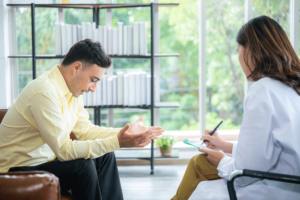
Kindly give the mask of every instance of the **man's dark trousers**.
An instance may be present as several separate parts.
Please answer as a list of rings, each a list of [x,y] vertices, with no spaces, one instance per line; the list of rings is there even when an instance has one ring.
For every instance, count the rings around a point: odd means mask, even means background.
[[[112,152],[104,155],[104,156],[94,159],[81,159],[63,162],[59,161],[58,159],[36,166],[16,167],[10,168],[9,172],[14,171],[24,171],[41,170],[49,172],[55,175],[59,178],[61,189],[61,193],[64,194],[71,189],[73,198],[75,200],[123,200],[123,196],[120,182],[118,170],[115,157],[114,152]]]

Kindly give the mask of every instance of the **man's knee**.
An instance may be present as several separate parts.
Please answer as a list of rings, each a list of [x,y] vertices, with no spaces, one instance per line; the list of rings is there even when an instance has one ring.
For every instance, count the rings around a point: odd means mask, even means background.
[[[77,174],[80,175],[84,174],[86,176],[90,176],[88,175],[92,176],[96,175],[96,169],[94,164],[92,160],[90,159],[77,159],[79,160],[75,160],[74,166],[75,168],[75,172],[77,172],[73,174]]]

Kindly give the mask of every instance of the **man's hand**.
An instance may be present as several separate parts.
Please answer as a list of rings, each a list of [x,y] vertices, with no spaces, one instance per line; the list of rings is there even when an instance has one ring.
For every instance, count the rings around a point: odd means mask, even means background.
[[[121,148],[124,147],[143,147],[147,145],[151,142],[152,139],[157,139],[157,136],[161,135],[165,131],[160,127],[149,127],[142,125],[138,124],[143,121],[145,117],[141,117],[135,121],[129,125],[130,124],[126,124],[123,129],[122,128],[118,134],[119,144]]]
[[[230,153],[232,153],[232,148],[233,144],[229,142],[224,141],[218,134],[216,131],[212,136],[211,136],[208,134],[212,132],[212,130],[205,130],[205,135],[204,135],[199,139],[202,140],[207,140],[209,141],[205,143],[207,147],[214,149],[216,148],[220,149],[225,152]]]
[[[209,162],[213,165],[217,167],[219,164],[219,163],[221,160],[225,155],[226,154],[222,151],[218,149],[211,150],[205,149],[199,149],[199,151],[207,154],[207,158]]]

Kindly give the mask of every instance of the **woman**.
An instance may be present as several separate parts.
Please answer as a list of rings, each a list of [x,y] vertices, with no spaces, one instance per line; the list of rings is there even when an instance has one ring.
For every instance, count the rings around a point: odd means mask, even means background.
[[[209,136],[207,130],[201,140],[208,139],[206,145],[214,150],[200,150],[203,154],[197,155],[191,159],[177,193],[172,199],[176,200],[229,199],[227,188],[226,179],[235,169],[248,169],[295,175],[300,176],[300,61],[292,47],[282,27],[274,20],[266,16],[261,16],[251,20],[240,29],[237,35],[239,62],[249,82],[254,82],[249,89],[245,98],[243,119],[237,144],[225,142],[216,134]],[[266,199],[264,200],[300,199],[300,185],[243,177],[235,180],[235,186],[238,199],[249,200]],[[225,154],[229,152],[232,156]]]

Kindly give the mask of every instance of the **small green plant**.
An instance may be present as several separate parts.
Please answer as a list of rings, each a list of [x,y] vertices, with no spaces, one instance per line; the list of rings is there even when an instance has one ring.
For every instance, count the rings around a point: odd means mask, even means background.
[[[178,140],[177,138],[172,135],[163,135],[154,141],[156,145],[161,147],[164,151],[167,151],[168,150],[168,146],[173,146]]]

